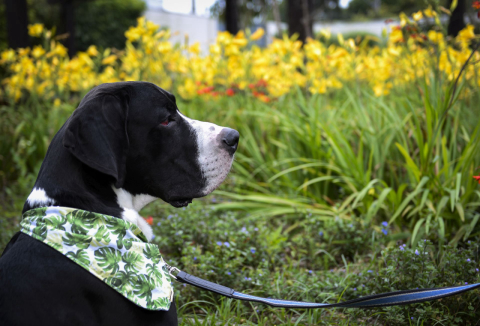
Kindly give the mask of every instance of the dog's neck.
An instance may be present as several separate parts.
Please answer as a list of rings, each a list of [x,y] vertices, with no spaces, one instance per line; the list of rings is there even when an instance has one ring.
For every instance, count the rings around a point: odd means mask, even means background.
[[[140,209],[157,198],[147,195],[133,195],[124,189],[114,187],[112,178],[101,173],[81,163],[62,146],[59,135],[60,131],[53,139],[38,175],[36,182],[32,191],[24,204],[23,213],[34,208],[50,206],[58,206],[71,207],[121,218],[138,226],[150,241],[153,235],[152,229],[139,214]]]

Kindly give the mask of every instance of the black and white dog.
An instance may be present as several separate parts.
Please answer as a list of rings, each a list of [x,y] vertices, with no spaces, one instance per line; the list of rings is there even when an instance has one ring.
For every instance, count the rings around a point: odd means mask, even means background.
[[[150,83],[144,82],[121,82],[100,85],[89,92],[68,120],[53,138],[33,189],[24,206],[23,213],[34,208],[49,206],[65,206],[122,218],[137,225],[150,241],[153,230],[137,212],[143,207],[158,198],[176,207],[186,206],[195,198],[207,195],[220,185],[230,170],[239,139],[237,131],[210,123],[190,119],[179,112],[173,95]],[[176,307],[173,303],[169,311],[150,311],[137,306],[54,249],[23,233],[17,233],[7,246],[0,260],[0,325],[129,325],[177,325]]]

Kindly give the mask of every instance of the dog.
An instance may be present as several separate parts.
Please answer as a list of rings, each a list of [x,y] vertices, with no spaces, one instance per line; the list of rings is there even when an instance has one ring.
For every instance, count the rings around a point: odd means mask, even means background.
[[[175,207],[185,207],[195,198],[206,196],[219,186],[230,171],[239,140],[239,133],[235,130],[188,118],[181,113],[172,94],[149,82],[120,82],[99,85],[87,93],[71,116],[53,138],[33,188],[24,205],[24,221],[32,212],[41,211],[44,216],[52,216],[51,212],[58,212],[67,207],[63,222],[58,222],[57,232],[83,233],[88,238],[90,231],[83,220],[80,224],[71,211],[105,219],[99,222],[99,231],[92,239],[103,232],[108,223],[127,225],[134,234],[126,246],[116,248],[123,253],[131,244],[149,249],[147,241],[153,238],[152,229],[138,213],[141,208],[159,198]],[[177,313],[173,298],[162,298],[170,309],[158,310],[147,309],[134,303],[113,288],[68,257],[72,257],[71,253],[60,253],[61,245],[52,247],[27,232],[18,232],[10,241],[0,259],[0,325],[177,325]],[[48,229],[39,227],[44,238]]]

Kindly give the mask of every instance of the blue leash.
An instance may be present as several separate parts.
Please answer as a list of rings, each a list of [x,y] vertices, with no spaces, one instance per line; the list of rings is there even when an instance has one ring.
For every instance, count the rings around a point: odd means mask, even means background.
[[[169,274],[175,279],[180,282],[189,284],[230,298],[263,303],[273,307],[294,308],[367,308],[385,306],[402,305],[416,303],[433,300],[455,295],[480,287],[480,284],[474,284],[443,288],[421,289],[399,291],[373,295],[363,297],[333,304],[306,302],[265,298],[259,297],[238,292],[233,289],[199,278],[179,270],[166,264]],[[172,272],[178,272],[174,276]]]

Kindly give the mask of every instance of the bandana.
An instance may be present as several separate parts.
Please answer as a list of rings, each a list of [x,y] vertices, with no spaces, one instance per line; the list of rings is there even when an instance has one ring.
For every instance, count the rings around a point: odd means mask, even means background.
[[[44,207],[26,211],[21,222],[21,231],[50,246],[90,272],[133,303],[148,310],[169,310],[173,297],[173,290],[170,277],[164,268],[165,263],[156,245],[148,243],[146,237],[136,225],[122,219],[111,216],[65,207]]]

